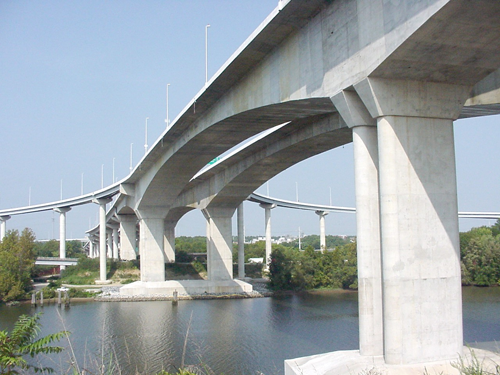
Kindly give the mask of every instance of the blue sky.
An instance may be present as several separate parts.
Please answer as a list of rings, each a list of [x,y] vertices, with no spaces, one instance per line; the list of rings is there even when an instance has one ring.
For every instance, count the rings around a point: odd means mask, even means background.
[[[166,113],[166,86],[169,82],[169,116],[172,120],[205,84],[205,25],[210,24],[208,31],[208,74],[212,75],[277,5],[277,0],[81,1],[18,1],[2,0],[0,5],[0,148],[3,157],[0,166],[0,208],[24,206],[58,200],[62,192],[63,198],[79,195],[82,188],[87,193],[101,188],[101,171],[104,170],[104,186],[112,183],[114,162],[115,180],[121,179],[129,173],[130,149],[133,143],[133,163],[137,163],[144,153],[144,126],[148,116],[148,144],[152,144],[164,129]],[[500,159],[500,116],[455,122],[459,210],[500,211],[500,181],[497,164]],[[284,172],[268,183],[271,196],[294,200],[298,186],[299,201],[329,203],[331,191],[333,205],[354,206],[354,180],[352,166],[352,146],[348,145],[310,159]],[[319,233],[318,218],[314,213],[279,209],[273,210],[273,235],[297,234],[299,227],[306,235]],[[32,227],[40,240],[58,236],[58,215],[49,213],[15,216],[7,224],[8,228]],[[86,230],[97,223],[97,205],[73,208],[67,215],[67,237],[83,237]],[[327,234],[355,234],[355,215],[331,213],[326,219]],[[264,235],[264,211],[254,204],[247,203],[245,207],[246,231],[248,235]],[[191,212],[179,222],[176,235],[205,235],[205,224],[201,212]],[[461,220],[461,230],[491,222],[485,221]],[[264,186],[257,191],[266,194],[268,187]]]

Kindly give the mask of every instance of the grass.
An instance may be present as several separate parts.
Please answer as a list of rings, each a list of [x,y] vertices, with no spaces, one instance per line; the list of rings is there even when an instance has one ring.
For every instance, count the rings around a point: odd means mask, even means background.
[[[492,361],[489,363],[485,363],[485,361],[480,361],[477,357],[473,349],[469,348],[471,355],[471,360],[465,360],[461,355],[457,362],[453,362],[452,365],[454,368],[458,369],[461,375],[500,375],[500,365]]]

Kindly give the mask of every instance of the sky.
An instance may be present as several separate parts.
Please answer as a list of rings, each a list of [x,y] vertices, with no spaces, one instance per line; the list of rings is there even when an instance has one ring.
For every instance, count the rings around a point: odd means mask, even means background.
[[[74,1],[25,1],[1,0],[0,8],[0,209],[44,203],[95,191],[128,175],[131,155],[134,166],[144,154],[145,123],[148,116],[148,145],[152,144],[164,130],[166,113],[166,88],[169,83],[169,118],[173,120],[205,84],[205,30],[208,23],[208,76],[212,76],[278,4],[278,0],[252,0]],[[455,121],[456,153],[459,211],[500,211],[500,179],[498,171],[500,128],[500,116]],[[354,207],[353,144],[314,157],[286,170],[258,189],[259,193],[285,199],[313,203],[329,204]],[[277,208],[272,211],[272,235],[319,234],[319,218],[312,212]],[[14,216],[7,223],[7,229],[33,228],[38,239],[58,238],[59,214],[46,212]],[[73,208],[67,215],[67,238],[84,238],[86,230],[98,223],[98,205],[91,204]],[[356,235],[355,215],[331,213],[326,217],[326,234]],[[245,205],[245,230],[247,235],[264,235],[264,210],[248,201]],[[192,211],[180,220],[175,235],[205,235],[205,220],[201,212]],[[467,230],[474,226],[491,225],[493,221],[460,219],[460,230]]]

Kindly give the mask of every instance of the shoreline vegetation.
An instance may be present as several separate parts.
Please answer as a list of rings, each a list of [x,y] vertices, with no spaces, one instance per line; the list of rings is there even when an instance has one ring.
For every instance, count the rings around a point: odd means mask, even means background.
[[[84,252],[82,243],[78,241],[67,241],[67,256],[79,258],[77,266],[68,266],[59,276],[57,267],[47,266],[34,266],[37,256],[59,256],[59,241],[37,242],[32,231],[27,228],[20,233],[16,230],[8,231],[0,246],[0,301],[7,303],[31,299],[34,291],[33,280],[47,283],[42,289],[45,300],[57,298],[57,289],[63,286],[69,286],[68,296],[73,300],[80,298],[94,299],[102,301],[119,301],[172,300],[164,296],[119,297],[118,287],[140,280],[140,260],[127,261],[107,260],[107,279],[112,281],[111,286],[97,286],[94,281],[99,278],[99,259],[88,258]],[[300,245],[297,239],[288,240],[280,238],[281,244],[273,244],[269,271],[264,271],[262,263],[254,263],[251,258],[263,258],[265,254],[265,242],[248,236],[245,244],[246,280],[253,284],[255,292],[249,294],[180,296],[179,300],[227,298],[255,298],[294,292],[322,290],[357,290],[357,258],[355,237],[327,236],[326,249],[319,250],[319,235],[302,237]],[[494,225],[474,228],[467,232],[460,233],[460,256],[463,286],[494,286],[500,284],[500,219]],[[206,265],[206,237],[176,237],[176,262],[165,265],[168,280],[202,280],[207,278]],[[233,251],[233,259],[237,259],[237,244]],[[233,264],[233,273],[237,275],[237,265]],[[114,292],[106,293],[107,288],[114,288]],[[41,291],[38,284],[36,292]]]

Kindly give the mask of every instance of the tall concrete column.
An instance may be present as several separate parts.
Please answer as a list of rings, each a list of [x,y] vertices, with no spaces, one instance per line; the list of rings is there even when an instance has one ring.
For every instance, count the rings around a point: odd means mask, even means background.
[[[346,123],[353,130],[354,164],[356,207],[357,237],[358,293],[360,354],[364,356],[378,356],[383,355],[384,346],[383,341],[383,312],[382,289],[382,273],[380,239],[379,208],[378,147],[376,121],[370,114],[356,92],[344,91],[332,98],[333,103]]]
[[[70,211],[72,207],[58,207],[53,210],[59,213],[60,223],[59,237],[60,247],[59,245],[60,252],[59,257],[63,259],[66,258],[66,212]],[[60,266],[60,270],[64,270],[67,266]]]
[[[91,241],[91,247],[92,251],[91,252],[92,256],[90,257],[94,258],[97,258],[99,255],[99,248],[97,235],[96,237],[92,236]]]
[[[91,238],[89,236],[89,258],[94,258],[94,244]]]
[[[237,220],[238,242],[238,278],[243,279],[245,276],[244,249],[244,243],[245,239],[244,228],[244,211],[243,202],[237,207]]]
[[[463,341],[460,263],[456,177],[452,120],[457,118],[463,104],[469,95],[469,87],[421,82],[368,79],[354,86],[373,117],[377,117],[377,129],[379,156],[380,216],[382,255],[384,338],[384,357],[387,364],[409,364],[451,359],[462,353]]]
[[[325,211],[318,211],[320,210],[314,212],[319,216],[320,228],[320,248],[322,251],[326,250],[326,239],[325,220],[325,216],[329,213]]]
[[[107,257],[111,259],[113,259],[113,231],[111,230],[109,231],[107,231]]]
[[[205,208],[203,212],[207,220],[207,268],[208,278],[210,281],[223,280],[229,280],[233,278],[232,257],[232,249],[233,245],[232,234],[232,218],[235,208]]]
[[[142,210],[138,212],[139,219],[140,233],[139,245],[141,268],[141,281],[146,282],[160,282],[165,281],[165,265],[164,242],[164,217],[166,213],[155,209],[149,210]]]
[[[2,241],[6,234],[6,221],[10,219],[12,217],[8,215],[3,215],[5,216],[0,216],[0,241]]]
[[[119,230],[119,225],[113,225],[111,226],[112,230],[112,257],[115,261],[119,259],[119,235],[118,228]]]
[[[264,262],[266,268],[267,270],[270,262],[272,249],[271,234],[271,209],[275,208],[277,206],[274,204],[265,204],[263,203],[259,206],[265,209],[265,222],[266,244],[266,250]]]
[[[175,228],[177,224],[177,221],[165,221],[164,225],[164,238],[165,260],[166,263],[175,263]]]
[[[93,201],[99,205],[99,241],[100,263],[100,279],[99,281],[103,283],[106,282],[107,275],[106,268],[106,204],[111,202],[111,198],[100,198]]]
[[[117,216],[120,223],[120,259],[125,260],[133,260],[137,259],[135,248],[136,248],[136,227],[137,217],[134,215],[125,215],[121,214]]]

